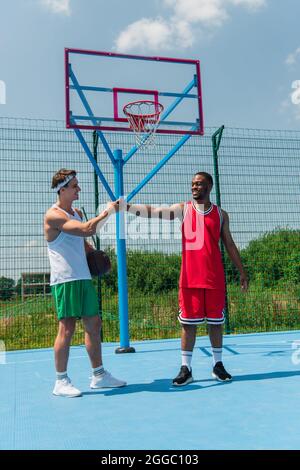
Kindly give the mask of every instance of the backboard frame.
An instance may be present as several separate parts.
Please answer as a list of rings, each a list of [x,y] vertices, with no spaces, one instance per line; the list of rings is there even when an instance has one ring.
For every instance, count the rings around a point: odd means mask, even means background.
[[[120,117],[118,109],[118,94],[123,93],[137,93],[141,95],[152,95],[155,102],[159,100],[160,91],[156,90],[149,90],[133,88],[125,88],[117,87],[109,89],[104,89],[93,87],[81,86],[77,81],[72,68],[71,58],[72,54],[78,54],[92,56],[102,56],[114,58],[140,60],[158,62],[185,64],[189,64],[195,66],[194,85],[197,91],[197,95],[191,96],[197,100],[197,119],[194,125],[187,129],[162,129],[158,128],[155,132],[159,134],[204,135],[204,129],[202,95],[200,65],[200,60],[174,58],[157,56],[150,56],[125,54],[101,51],[65,48],[65,99],[66,121],[66,127],[72,129],[86,129],[104,131],[110,131],[133,132],[129,127],[123,127],[116,125],[97,124],[101,118],[93,115],[92,110],[84,96],[83,91],[90,88],[94,91],[110,91],[113,95],[113,121],[123,123],[127,121],[125,117]],[[85,107],[88,114],[84,119],[92,121],[91,124],[76,123],[76,117],[70,108],[70,90],[74,89],[81,94],[81,100],[85,102]],[[189,94],[184,92],[182,93],[169,93],[170,96],[177,97],[178,103]],[[165,124],[162,119],[161,124]],[[160,93],[166,95],[167,93]]]

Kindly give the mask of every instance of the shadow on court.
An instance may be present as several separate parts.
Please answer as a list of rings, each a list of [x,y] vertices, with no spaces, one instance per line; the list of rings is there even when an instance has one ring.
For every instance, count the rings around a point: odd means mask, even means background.
[[[97,394],[101,393],[107,396],[116,395],[121,395],[144,392],[148,392],[153,393],[153,392],[164,393],[175,393],[192,392],[196,390],[200,390],[217,386],[228,385],[233,382],[223,382],[225,383],[217,382],[213,379],[209,380],[197,381],[197,380],[186,386],[178,387],[172,386],[170,379],[158,379],[150,383],[130,384],[125,387],[113,389],[101,390],[94,390],[90,392],[85,392],[81,395],[88,395]],[[197,385],[201,382],[212,382],[212,385]]]
[[[100,389],[82,393],[83,396],[86,395],[102,394],[106,396],[132,394],[132,393],[151,392],[166,393],[191,392],[197,390],[201,390],[218,386],[227,386],[233,384],[234,382],[271,380],[278,379],[282,379],[296,376],[300,376],[300,371],[277,371],[279,372],[274,372],[258,374],[236,375],[232,381],[224,382],[217,382],[213,379],[196,380],[187,386],[179,387],[174,387],[169,379],[157,379],[150,383],[140,383],[130,384],[125,387],[113,389]],[[199,385],[199,383],[211,383],[211,385]]]
[[[266,373],[258,374],[251,374],[247,375],[235,376],[234,379],[235,382],[246,381],[257,381],[261,380],[278,379],[288,378],[296,376],[300,376],[300,371],[279,371],[275,372]]]

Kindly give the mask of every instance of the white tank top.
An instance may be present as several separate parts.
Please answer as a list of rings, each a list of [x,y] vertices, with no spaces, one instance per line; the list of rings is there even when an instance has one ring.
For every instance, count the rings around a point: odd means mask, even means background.
[[[87,263],[83,237],[71,235],[61,231],[55,240],[47,243],[48,252],[50,263],[51,274],[50,275],[50,286],[71,281],[91,279],[91,275]],[[73,216],[56,205],[55,203],[52,207],[60,210],[66,214],[69,218],[81,221],[81,219],[77,212],[72,208],[74,214]]]

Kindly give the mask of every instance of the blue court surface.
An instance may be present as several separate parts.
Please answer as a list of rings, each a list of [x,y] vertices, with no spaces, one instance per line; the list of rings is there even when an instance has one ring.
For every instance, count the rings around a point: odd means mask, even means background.
[[[220,383],[211,378],[211,358],[208,337],[198,337],[193,358],[193,383],[182,388],[171,387],[171,379],[177,375],[180,365],[180,340],[149,341],[132,343],[136,349],[136,354],[118,355],[114,353],[116,344],[103,344],[104,366],[117,377],[128,380],[128,386],[121,389],[103,389],[98,391],[89,389],[90,366],[84,347],[72,347],[68,372],[75,386],[84,391],[81,398],[65,398],[53,396],[54,373],[53,352],[49,349],[12,352],[7,353],[6,364],[0,364],[0,449],[56,449],[77,450],[90,449],[109,450],[140,449],[144,450],[223,449],[300,449],[300,331],[292,332],[225,336],[223,363],[235,378],[231,383]]]

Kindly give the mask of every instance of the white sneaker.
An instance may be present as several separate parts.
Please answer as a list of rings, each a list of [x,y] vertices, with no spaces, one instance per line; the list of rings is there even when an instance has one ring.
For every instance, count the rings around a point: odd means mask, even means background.
[[[55,385],[53,392],[53,394],[57,396],[72,397],[78,397],[82,395],[81,391],[74,387],[71,382],[69,377],[60,380],[56,380]]]
[[[116,388],[124,386],[128,384],[125,381],[119,380],[113,377],[108,371],[104,370],[104,373],[100,376],[92,376],[92,378],[90,386],[92,389],[105,388]]]

